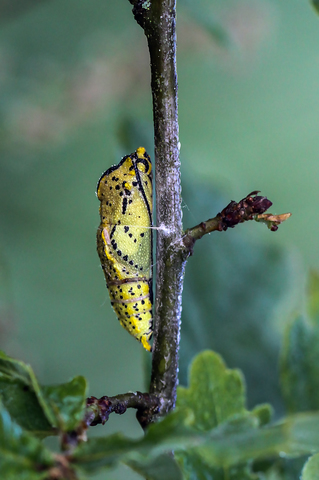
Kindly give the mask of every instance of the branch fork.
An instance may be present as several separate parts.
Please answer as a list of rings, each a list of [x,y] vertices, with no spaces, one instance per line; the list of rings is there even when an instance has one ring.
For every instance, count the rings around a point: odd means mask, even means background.
[[[192,255],[195,242],[212,231],[224,231],[246,221],[253,220],[264,223],[274,232],[279,224],[289,218],[290,214],[274,215],[265,213],[272,204],[267,198],[258,195],[259,191],[252,192],[239,202],[232,201],[215,217],[183,232],[182,221],[179,140],[177,101],[176,36],[175,30],[176,0],[129,0],[133,7],[133,14],[138,24],[142,27],[147,38],[150,57],[153,106],[155,153],[156,216],[158,224],[165,228],[165,233],[158,229],[156,250],[157,266],[156,272],[155,319],[151,382],[149,393],[129,393],[111,397],[104,396],[99,399],[92,397],[88,398],[85,421],[86,427],[105,423],[112,412],[122,414],[130,407],[137,409],[137,417],[143,429],[158,416],[164,415],[174,408],[178,381],[178,362],[181,319],[181,302],[185,267],[187,258]]]

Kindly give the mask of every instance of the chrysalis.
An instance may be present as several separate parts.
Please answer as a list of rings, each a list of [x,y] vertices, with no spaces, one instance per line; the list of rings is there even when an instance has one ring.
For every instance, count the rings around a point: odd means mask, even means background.
[[[109,292],[112,305],[122,326],[132,335],[141,342],[146,350],[151,351],[151,347],[148,342],[152,335],[152,232],[151,228],[152,224],[152,164],[149,156],[144,148],[140,147],[133,153],[124,157],[119,164],[111,167],[100,178],[97,188],[97,195],[100,202],[100,216],[101,222],[97,232],[97,248]]]

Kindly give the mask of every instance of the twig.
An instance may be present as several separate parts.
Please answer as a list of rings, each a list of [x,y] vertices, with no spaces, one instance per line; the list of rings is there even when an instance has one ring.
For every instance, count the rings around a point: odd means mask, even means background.
[[[66,455],[56,454],[54,455],[55,461],[55,465],[49,469],[45,478],[48,480],[78,480],[78,476],[70,463]]]
[[[183,239],[184,246],[189,255],[192,255],[195,242],[200,239],[206,234],[216,231],[225,231],[229,228],[233,228],[240,223],[252,220],[264,223],[273,231],[278,230],[278,225],[290,217],[291,213],[278,215],[266,214],[263,213],[273,204],[267,197],[258,196],[259,191],[254,191],[249,194],[239,202],[232,201],[219,213],[213,218],[201,223],[196,226],[186,230]]]
[[[275,215],[269,213],[267,214],[259,215],[254,218],[255,221],[266,224],[268,228],[272,231],[276,231],[278,230],[278,226],[289,218],[290,218],[291,214],[292,213],[290,213]]]
[[[154,336],[152,370],[150,393],[158,396],[160,400],[159,414],[163,415],[175,406],[178,377],[178,358],[181,317],[181,305],[185,260],[178,249],[173,247],[182,236],[181,186],[180,177],[179,140],[177,104],[176,38],[175,28],[176,0],[130,0],[133,5],[133,13],[136,20],[143,29],[147,38],[150,55],[153,105],[155,156],[156,216],[158,225],[165,228],[158,231],[156,250],[156,288],[154,322]],[[154,412],[149,410],[149,422],[154,421]]]
[[[135,392],[130,392],[125,394],[121,394],[112,397],[104,396],[99,399],[92,396],[87,399],[87,408],[84,422],[86,427],[101,424],[105,424],[108,419],[110,414],[114,412],[121,415],[126,412],[127,408],[132,408],[137,409],[137,417],[142,427],[146,426],[144,418],[145,416],[144,412],[152,411],[154,414],[158,412],[159,400],[156,396],[147,393]]]
[[[99,399],[93,396],[88,398],[86,404],[86,409],[84,418],[76,430],[68,432],[64,432],[61,436],[61,447],[66,455],[70,454],[79,443],[87,440],[87,431],[88,427],[100,424],[104,425],[108,420],[111,413],[115,413],[121,415],[125,413],[128,408],[133,408],[137,410],[136,416],[143,429],[147,427],[150,415],[157,415],[160,402],[157,396],[146,393],[142,393],[137,391],[118,395],[111,397],[103,396]]]

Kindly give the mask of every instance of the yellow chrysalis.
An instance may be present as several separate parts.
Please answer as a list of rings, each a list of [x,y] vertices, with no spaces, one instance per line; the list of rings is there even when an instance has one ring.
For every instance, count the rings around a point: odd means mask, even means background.
[[[97,232],[97,248],[109,292],[112,305],[122,326],[132,335],[141,342],[146,350],[151,351],[151,347],[148,342],[152,335],[152,232],[152,163],[144,147],[140,147],[133,153],[124,157],[119,164],[111,167],[100,178],[97,188],[97,195],[100,202],[100,225]]]

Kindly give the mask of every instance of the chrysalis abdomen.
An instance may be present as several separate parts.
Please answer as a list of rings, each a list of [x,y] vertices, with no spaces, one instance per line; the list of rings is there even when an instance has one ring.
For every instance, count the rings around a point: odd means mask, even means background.
[[[149,343],[152,333],[152,235],[151,231],[152,221],[152,167],[150,159],[144,148],[140,147],[136,152],[123,158],[119,164],[108,169],[100,178],[97,189],[97,195],[100,201],[100,214],[101,222],[97,232],[97,248],[109,292],[112,305],[122,326],[132,335],[140,341],[146,350],[151,351],[151,347]]]

